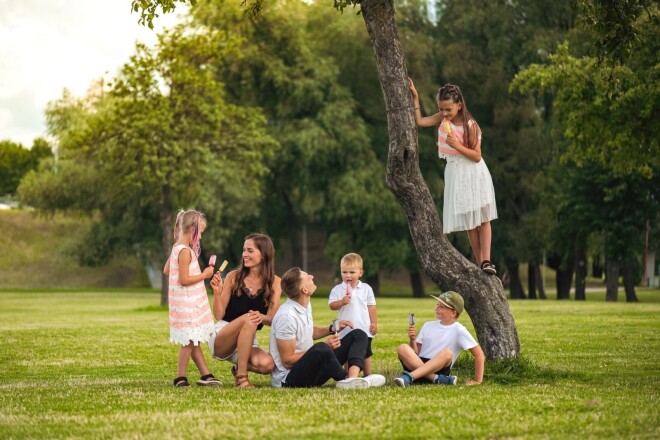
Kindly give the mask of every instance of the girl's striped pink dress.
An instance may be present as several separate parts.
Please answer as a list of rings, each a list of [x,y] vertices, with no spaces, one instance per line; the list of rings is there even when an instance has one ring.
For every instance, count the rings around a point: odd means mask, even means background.
[[[198,261],[192,249],[184,245],[175,245],[172,250],[170,257],[169,290],[168,300],[169,306],[170,341],[185,346],[191,342],[196,346],[201,342],[206,343],[214,332],[214,324],[205,286],[203,281],[187,286],[182,286],[179,280],[179,254],[182,249],[187,249],[191,252],[192,260],[189,266],[189,275],[193,276],[201,274],[201,270]]]

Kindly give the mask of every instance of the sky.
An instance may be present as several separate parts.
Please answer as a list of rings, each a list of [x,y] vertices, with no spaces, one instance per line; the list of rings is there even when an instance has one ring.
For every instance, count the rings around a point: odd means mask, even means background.
[[[0,140],[10,140],[30,148],[35,137],[46,136],[44,112],[48,102],[60,98],[65,87],[77,96],[83,96],[93,81],[101,77],[112,78],[133,53],[136,40],[153,46],[156,40],[156,32],[165,27],[171,27],[179,20],[177,13],[161,15],[154,23],[154,31],[138,24],[138,14],[131,12],[131,0],[0,0]]]

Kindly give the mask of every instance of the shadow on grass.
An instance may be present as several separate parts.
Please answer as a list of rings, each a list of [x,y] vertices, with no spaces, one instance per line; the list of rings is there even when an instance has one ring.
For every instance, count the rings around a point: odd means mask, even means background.
[[[487,361],[485,366],[484,381],[490,383],[494,383],[504,385],[514,385],[528,383],[552,383],[558,380],[579,380],[588,381],[587,375],[579,373],[540,367],[528,359],[522,357],[517,359],[496,361]],[[471,377],[474,373],[474,363],[471,356],[460,356],[452,370],[466,377]]]

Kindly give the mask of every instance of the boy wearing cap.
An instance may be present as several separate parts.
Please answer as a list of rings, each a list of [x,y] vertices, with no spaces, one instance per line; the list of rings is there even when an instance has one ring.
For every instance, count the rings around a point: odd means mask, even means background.
[[[408,331],[409,343],[400,345],[397,351],[398,357],[404,368],[404,372],[394,380],[395,384],[402,387],[410,386],[414,382],[453,385],[457,385],[457,377],[450,375],[451,367],[462,350],[470,350],[475,360],[475,378],[467,381],[467,385],[481,384],[483,378],[485,356],[479,345],[465,327],[456,321],[464,309],[463,299],[457,292],[448,291],[436,296],[431,295],[437,302],[435,310],[436,321],[425,322],[418,336],[414,326],[410,326]]]

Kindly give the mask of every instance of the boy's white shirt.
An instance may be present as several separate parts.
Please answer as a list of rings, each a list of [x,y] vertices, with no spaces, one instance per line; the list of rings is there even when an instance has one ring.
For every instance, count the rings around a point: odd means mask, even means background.
[[[350,304],[342,306],[338,311],[338,320],[350,320],[353,324],[353,329],[362,329],[370,339],[375,336],[368,330],[371,323],[368,308],[368,306],[375,306],[376,302],[373,290],[368,284],[358,281],[357,285],[352,290]],[[329,297],[328,304],[343,299],[346,293],[346,283],[344,282],[334,287],[330,293]],[[341,339],[352,330],[350,327],[346,327],[338,334]]]
[[[418,356],[429,359],[433,358],[437,353],[446,348],[450,349],[452,353],[452,367],[461,351],[470,349],[479,345],[466,328],[458,322],[448,325],[444,325],[438,320],[425,322],[415,341],[422,346]]]

